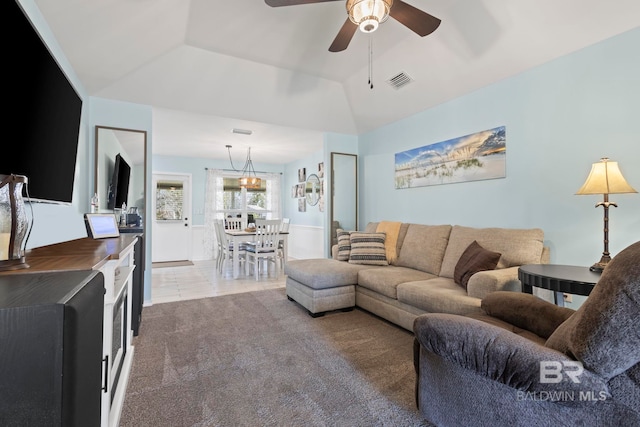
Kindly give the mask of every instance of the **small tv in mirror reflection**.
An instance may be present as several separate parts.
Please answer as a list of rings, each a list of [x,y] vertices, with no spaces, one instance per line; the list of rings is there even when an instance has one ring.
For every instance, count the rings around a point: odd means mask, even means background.
[[[127,202],[131,169],[120,153],[116,155],[112,177],[109,187],[107,209],[113,209],[120,208]]]

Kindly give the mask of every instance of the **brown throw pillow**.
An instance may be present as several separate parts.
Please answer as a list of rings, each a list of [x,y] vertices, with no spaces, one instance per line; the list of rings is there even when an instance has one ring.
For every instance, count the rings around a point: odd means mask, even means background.
[[[482,247],[474,240],[461,255],[454,271],[454,281],[466,290],[468,281],[472,275],[480,271],[493,270],[498,264],[501,254],[497,252],[490,251]]]

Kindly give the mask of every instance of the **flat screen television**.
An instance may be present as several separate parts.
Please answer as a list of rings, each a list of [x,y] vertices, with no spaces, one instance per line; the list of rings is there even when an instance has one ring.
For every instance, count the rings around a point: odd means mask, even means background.
[[[108,198],[107,209],[112,209],[121,208],[123,204],[127,202],[128,198],[130,175],[131,168],[119,152],[115,158],[114,167],[108,193]]]
[[[2,1],[3,22],[12,24],[11,36],[3,47],[5,78],[10,87],[5,93],[5,122],[12,130],[5,129],[10,138],[3,141],[3,152],[0,156],[0,174],[14,174],[27,176],[29,200],[60,203],[71,203],[73,190],[82,104],[82,100],[69,81],[29,20],[15,0]]]

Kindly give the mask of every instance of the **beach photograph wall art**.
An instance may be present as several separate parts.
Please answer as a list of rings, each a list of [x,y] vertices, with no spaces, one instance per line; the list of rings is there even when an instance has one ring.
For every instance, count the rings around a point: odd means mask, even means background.
[[[482,180],[502,178],[506,177],[506,126],[501,126],[494,128],[401,152],[395,154],[395,189],[401,189]]]

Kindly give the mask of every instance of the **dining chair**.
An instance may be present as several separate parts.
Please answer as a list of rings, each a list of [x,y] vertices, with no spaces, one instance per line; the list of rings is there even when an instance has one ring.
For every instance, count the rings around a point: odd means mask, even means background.
[[[242,218],[232,217],[225,219],[225,227],[226,229],[235,230],[244,230],[245,226],[244,227],[244,222]]]
[[[221,235],[221,229],[224,227],[223,220],[216,219],[214,222],[214,227],[216,242],[216,267],[219,272],[221,269],[221,265],[224,255],[224,249],[223,245],[224,239]]]
[[[282,225],[282,219],[272,220],[256,219],[256,234],[253,242],[248,242],[246,246],[245,256],[246,260],[245,264],[247,272],[251,264],[253,265],[255,280],[259,280],[259,266],[261,261],[266,264],[266,271],[268,276],[268,267],[269,263],[273,263],[277,279],[279,272],[278,264],[279,258],[279,252],[278,248],[280,240],[280,233]]]
[[[241,264],[246,261],[246,243],[240,244],[236,249],[232,240],[225,232],[229,228],[226,228],[229,219],[225,220],[215,220],[217,237],[220,243],[220,256],[218,259],[218,270],[222,273],[226,262],[233,259],[234,251],[237,251],[238,256]]]
[[[284,240],[280,239],[278,247],[279,256],[280,260],[280,268],[284,270],[284,265],[287,254],[285,253],[284,252]],[[281,232],[288,232],[289,230],[290,222],[290,218],[283,218],[282,221]]]

